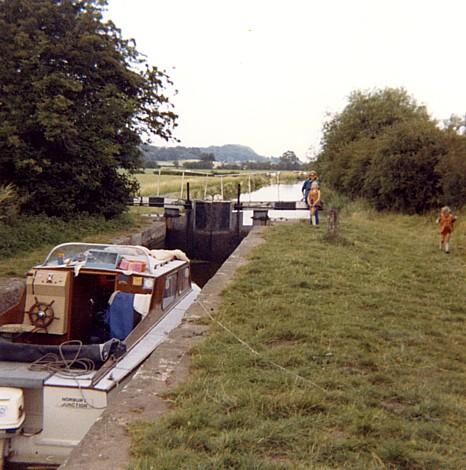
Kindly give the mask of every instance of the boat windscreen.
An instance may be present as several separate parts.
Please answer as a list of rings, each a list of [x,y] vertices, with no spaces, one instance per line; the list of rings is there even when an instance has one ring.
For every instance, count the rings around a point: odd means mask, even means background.
[[[81,265],[88,267],[107,269],[120,269],[125,270],[127,266],[120,266],[123,260],[130,260],[134,262],[140,262],[142,272],[148,269],[151,265],[147,251],[144,247],[124,245],[88,244],[84,243],[66,243],[56,247],[50,252],[45,261],[41,266],[46,267],[63,267]]]

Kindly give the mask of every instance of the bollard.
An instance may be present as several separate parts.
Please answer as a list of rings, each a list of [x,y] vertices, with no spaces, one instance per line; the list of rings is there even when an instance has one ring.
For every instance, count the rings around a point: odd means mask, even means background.
[[[268,219],[269,221],[268,213],[268,209],[257,209],[253,210],[253,217],[252,215],[253,222],[253,226],[262,226],[267,225]]]

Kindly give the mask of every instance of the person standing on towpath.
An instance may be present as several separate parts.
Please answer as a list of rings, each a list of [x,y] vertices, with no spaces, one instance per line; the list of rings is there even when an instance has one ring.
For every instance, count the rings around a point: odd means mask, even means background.
[[[311,186],[313,182],[317,182],[319,189],[320,187],[320,180],[319,180],[317,172],[313,170],[312,169],[309,173],[308,177],[304,182],[302,186],[303,201],[304,200],[308,205],[308,196],[311,189]]]
[[[321,195],[318,183],[315,181],[311,183],[311,188],[308,195],[307,203],[310,209],[310,223],[314,226],[319,226],[319,218],[318,211],[320,206],[321,200]]]
[[[440,214],[436,221],[440,226],[440,242],[439,246],[441,250],[444,249],[445,253],[449,254],[449,243],[451,234],[453,231],[456,218],[449,207],[446,206],[441,209]]]

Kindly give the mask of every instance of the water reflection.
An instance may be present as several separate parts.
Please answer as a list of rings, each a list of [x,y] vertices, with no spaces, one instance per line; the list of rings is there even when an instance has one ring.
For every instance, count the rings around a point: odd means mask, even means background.
[[[220,262],[207,261],[205,260],[191,259],[191,273],[192,281],[196,283],[201,288],[208,282],[210,278],[214,276],[217,271],[220,267],[222,263]]]
[[[293,202],[302,200],[302,196],[301,189],[303,182],[291,184],[275,184],[263,187],[253,192],[242,194],[240,200],[244,202],[264,201],[288,201]],[[271,219],[278,219],[282,218],[291,219],[305,219],[309,217],[309,211],[304,209],[305,210],[269,210],[268,214]],[[252,220],[253,210],[245,210],[243,213],[243,225],[252,225]]]

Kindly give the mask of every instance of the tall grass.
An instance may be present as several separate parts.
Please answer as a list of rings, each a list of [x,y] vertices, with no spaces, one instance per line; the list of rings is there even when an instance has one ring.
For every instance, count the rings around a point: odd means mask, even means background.
[[[239,271],[232,286],[224,292],[223,301],[216,318],[258,352],[254,354],[213,321],[209,337],[192,351],[192,374],[189,381],[167,396],[173,404],[173,410],[155,423],[140,423],[132,427],[134,461],[131,468],[184,469],[254,468],[259,469],[366,469],[462,469],[466,460],[466,373],[464,329],[466,325],[465,223],[460,219],[451,255],[441,253],[437,246],[437,230],[431,218],[368,213],[357,205],[352,213],[348,207],[342,212],[341,229],[342,243],[327,243],[323,234],[325,228],[316,229],[304,223],[276,226],[267,233],[267,243],[254,252],[250,263]]]
[[[0,223],[0,276],[12,276],[17,275],[22,276],[32,265],[41,261],[51,248],[57,244],[65,242],[84,240],[90,238],[96,241],[102,237],[108,241],[110,237],[136,226],[138,222],[135,217],[126,214],[112,220],[107,220],[102,217],[76,217],[69,221],[65,221],[59,218],[35,216],[18,216],[13,223],[8,224]]]
[[[181,187],[182,179],[181,175],[161,175],[160,180],[156,169],[155,172],[147,171],[144,173],[135,175],[140,185],[140,195],[145,196],[154,196],[158,194],[179,197],[183,190],[183,196],[186,197],[186,183],[190,183],[190,197],[193,199],[203,199],[205,194],[210,197],[221,193],[222,180],[223,182],[223,191],[225,199],[235,198],[237,191],[237,185],[241,184],[243,194],[247,191],[250,183],[252,190],[258,189],[263,186],[276,183],[276,176],[271,176],[265,173],[261,174],[249,174],[245,172],[238,176],[223,176],[222,179],[219,175],[203,176],[196,176],[190,175],[185,177],[183,187]],[[280,175],[280,182],[296,180],[298,176],[292,172],[282,172]]]

